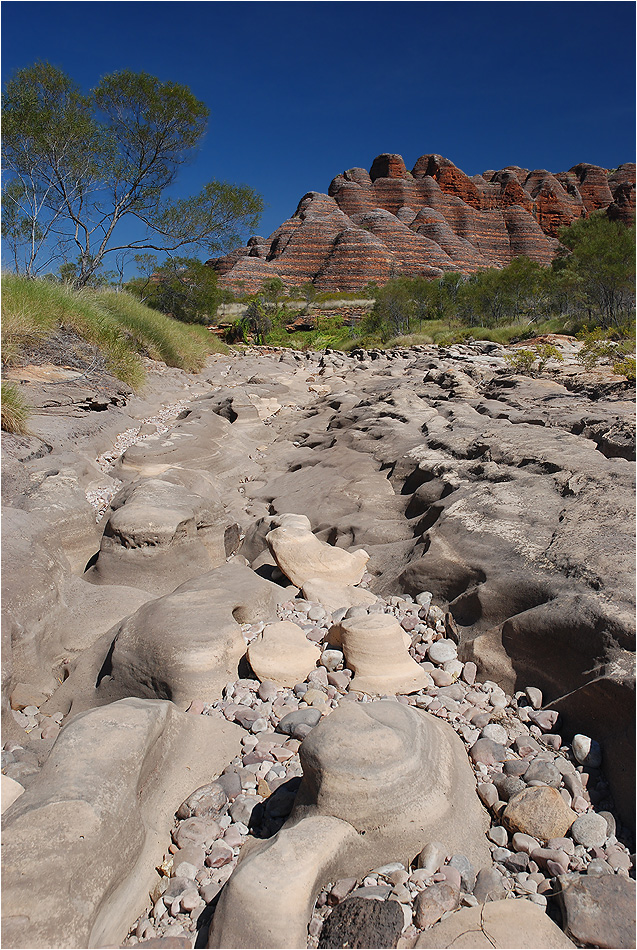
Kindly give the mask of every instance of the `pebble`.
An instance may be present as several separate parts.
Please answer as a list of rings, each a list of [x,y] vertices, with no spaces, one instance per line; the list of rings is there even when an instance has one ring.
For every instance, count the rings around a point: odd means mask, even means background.
[[[525,693],[534,710],[538,710],[542,706],[543,698],[542,691],[535,687],[526,687]]]
[[[437,842],[429,842],[422,850],[419,854],[416,860],[416,867],[424,871],[429,874],[434,874],[443,864],[446,854],[446,850],[444,844]]]
[[[432,925],[438,921],[446,911],[452,911],[458,906],[460,895],[459,890],[448,883],[438,883],[429,886],[419,893],[414,903],[414,922],[417,928],[424,929]]]
[[[457,646],[452,640],[442,639],[431,644],[428,649],[427,654],[429,658],[433,663],[440,664],[457,658]]]
[[[508,834],[505,828],[498,825],[493,825],[487,833],[488,838],[499,847],[504,848],[508,842]]]
[[[506,751],[504,746],[487,738],[481,738],[472,746],[469,753],[474,763],[480,763],[488,766],[505,761],[506,756]]]
[[[572,750],[574,758],[581,764],[593,768],[600,768],[602,760],[602,752],[601,747],[598,742],[582,734],[576,734],[572,741]]]
[[[506,729],[501,725],[497,723],[489,723],[483,727],[480,733],[480,737],[490,739],[502,745],[506,745],[508,741],[508,734]]]
[[[579,816],[574,822],[570,830],[573,840],[577,843],[589,848],[602,846],[608,836],[608,827],[605,819],[603,815],[592,813],[587,813]]]

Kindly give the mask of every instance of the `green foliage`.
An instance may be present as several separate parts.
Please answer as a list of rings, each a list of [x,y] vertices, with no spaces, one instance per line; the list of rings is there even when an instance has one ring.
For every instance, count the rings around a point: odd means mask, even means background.
[[[512,354],[506,355],[505,359],[511,366],[514,371],[526,375],[531,375],[536,358],[536,354],[532,350],[526,349],[521,349]]]
[[[15,243],[22,241],[26,206],[44,235],[56,235],[54,254],[68,259],[70,247],[80,257],[75,286],[85,286],[100,266],[105,255],[128,248],[172,251],[186,246],[210,253],[236,244],[243,230],[254,230],[263,207],[262,199],[249,188],[211,180],[197,196],[180,199],[166,198],[165,191],[175,182],[180,166],[187,162],[204,132],[209,109],[184,86],[127,70],[106,75],[88,96],[68,76],[48,63],[39,63],[16,72],[6,86],[3,102],[3,163],[13,189],[22,189],[19,210],[9,224]],[[137,226],[139,237],[118,246],[114,233],[121,221],[127,218]],[[37,272],[32,248],[24,265]]]
[[[215,337],[202,327],[189,327],[145,306],[127,293],[110,290],[94,291],[76,291],[67,285],[6,274],[2,277],[2,344],[3,362],[15,362],[26,348],[36,347],[62,328],[71,330],[100,350],[110,371],[116,376],[136,388],[142,384],[145,376],[142,356],[147,356],[190,371],[195,371],[204,365],[207,354],[221,348]]]
[[[530,349],[518,349],[514,354],[506,355],[505,359],[511,366],[514,371],[526,375],[533,375],[543,372],[549,360],[563,361],[563,357],[561,353],[554,345],[545,343],[531,344]]]
[[[586,329],[580,332],[579,337],[583,340],[583,344],[576,357],[586,370],[590,371],[600,362],[611,362],[615,367],[624,362],[625,355],[634,351],[634,338],[623,338],[618,334],[613,334],[616,338],[612,339],[610,333],[600,328],[590,331]],[[619,375],[628,375],[621,371]],[[630,370],[630,362],[626,366]]]
[[[261,290],[261,294],[265,301],[273,304],[276,308],[278,305],[279,298],[285,293],[285,283],[278,277],[274,277],[265,280],[262,284]]]
[[[613,364],[613,372],[618,375],[623,375],[630,381],[635,382],[636,378],[636,360],[634,356],[632,357],[627,357],[614,363]]]
[[[618,326],[628,321],[634,311],[635,253],[635,227],[627,227],[621,222],[609,220],[603,212],[597,212],[586,218],[581,218],[559,234],[563,245],[570,250],[570,255],[557,258],[554,264],[554,270],[569,279],[582,307],[595,323],[604,327]]]
[[[262,297],[258,295],[251,298],[248,304],[246,311],[238,322],[238,329],[244,342],[248,340],[251,333],[257,345],[265,343],[266,335],[272,327],[272,320]]]
[[[217,307],[221,300],[221,293],[217,286],[217,277],[215,271],[198,260],[191,258],[174,257],[168,259],[160,266],[152,267],[148,276],[134,279],[127,284],[127,289],[147,305],[182,322],[191,323],[209,324],[215,315]],[[140,267],[150,267],[155,259],[153,255],[146,255],[138,261]]]
[[[30,408],[15,385],[2,382],[0,386],[1,391],[0,398],[1,429],[9,433],[20,434],[27,434],[26,421],[30,413]]]
[[[545,368],[547,363],[552,359],[559,362],[563,362],[563,357],[560,351],[554,345],[545,343],[535,344],[532,348],[536,355],[537,367],[537,372],[542,373]]]

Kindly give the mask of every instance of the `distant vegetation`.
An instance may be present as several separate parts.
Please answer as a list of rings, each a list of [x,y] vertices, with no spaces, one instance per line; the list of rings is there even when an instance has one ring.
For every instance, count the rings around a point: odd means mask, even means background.
[[[229,329],[228,342],[248,341],[305,348],[350,349],[355,346],[385,346],[430,343],[445,345],[475,337],[505,344],[552,332],[576,333],[586,340],[583,359],[590,365],[609,356],[630,375],[632,364],[622,362],[622,354],[633,349],[635,294],[635,230],[598,213],[577,222],[561,233],[562,252],[548,268],[525,258],[516,258],[507,267],[486,269],[467,276],[451,271],[439,279],[396,277],[382,286],[371,285],[355,294],[319,294],[311,284],[283,292],[283,283],[276,278],[265,281],[260,294],[241,298],[248,302],[248,311]],[[322,315],[314,306],[320,301],[338,298],[343,300],[365,297],[375,299],[373,310],[355,327],[345,327],[343,317]],[[285,328],[301,314],[311,312],[316,324],[315,329],[288,333]],[[542,365],[541,353],[526,357],[536,369]],[[306,300],[302,310],[297,309],[299,300]],[[291,308],[290,301],[297,301],[296,309]]]
[[[565,251],[555,259],[552,267],[544,267],[526,258],[518,258],[502,269],[485,269],[465,278],[455,273],[447,273],[439,280],[399,278],[390,281],[377,291],[375,308],[361,328],[362,332],[384,342],[400,335],[427,332],[427,327],[446,324],[449,331],[460,337],[492,331],[492,338],[502,341],[515,335],[520,337],[536,335],[538,331],[575,331],[597,327],[620,334],[627,333],[634,318],[635,230],[607,219],[605,215],[593,215],[587,219],[581,219],[560,235]]]

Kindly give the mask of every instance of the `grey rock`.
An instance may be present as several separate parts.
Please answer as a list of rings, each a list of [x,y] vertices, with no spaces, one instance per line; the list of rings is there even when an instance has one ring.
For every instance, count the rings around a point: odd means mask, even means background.
[[[507,891],[504,886],[504,877],[500,871],[493,867],[484,867],[479,870],[473,890],[474,895],[481,904],[489,900],[501,900],[507,897]]]
[[[589,812],[579,816],[574,822],[570,830],[572,837],[575,842],[588,848],[595,847],[601,847],[608,836],[608,826],[604,816],[593,812]]]
[[[306,709],[302,709],[289,713],[281,719],[277,727],[278,731],[287,735],[293,736],[298,727],[302,725],[312,728],[318,724],[321,718],[321,711],[313,706]]]
[[[476,874],[472,864],[469,860],[466,855],[458,853],[452,856],[448,862],[449,866],[457,869],[460,873],[463,889],[470,893],[472,892],[476,881]]]
[[[530,764],[527,770],[524,774],[524,780],[528,785],[534,780],[553,787],[558,788],[562,778],[561,774],[557,768],[552,762],[537,760]]]
[[[563,916],[563,930],[578,945],[606,948],[633,948],[635,944],[635,882],[619,876],[605,874],[584,876],[570,874],[557,877],[558,899]]]

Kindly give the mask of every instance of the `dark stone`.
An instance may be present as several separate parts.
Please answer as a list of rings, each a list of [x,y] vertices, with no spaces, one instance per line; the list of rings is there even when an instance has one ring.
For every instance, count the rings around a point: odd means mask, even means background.
[[[563,918],[562,923],[563,930],[577,945],[620,949],[635,947],[635,896],[636,890],[634,881],[620,876],[604,874],[595,876],[568,874],[557,877],[558,891],[557,895]]]
[[[368,898],[351,897],[336,906],[324,923],[318,942],[318,948],[396,948],[404,924],[404,916],[400,904],[392,900],[384,901]]]

